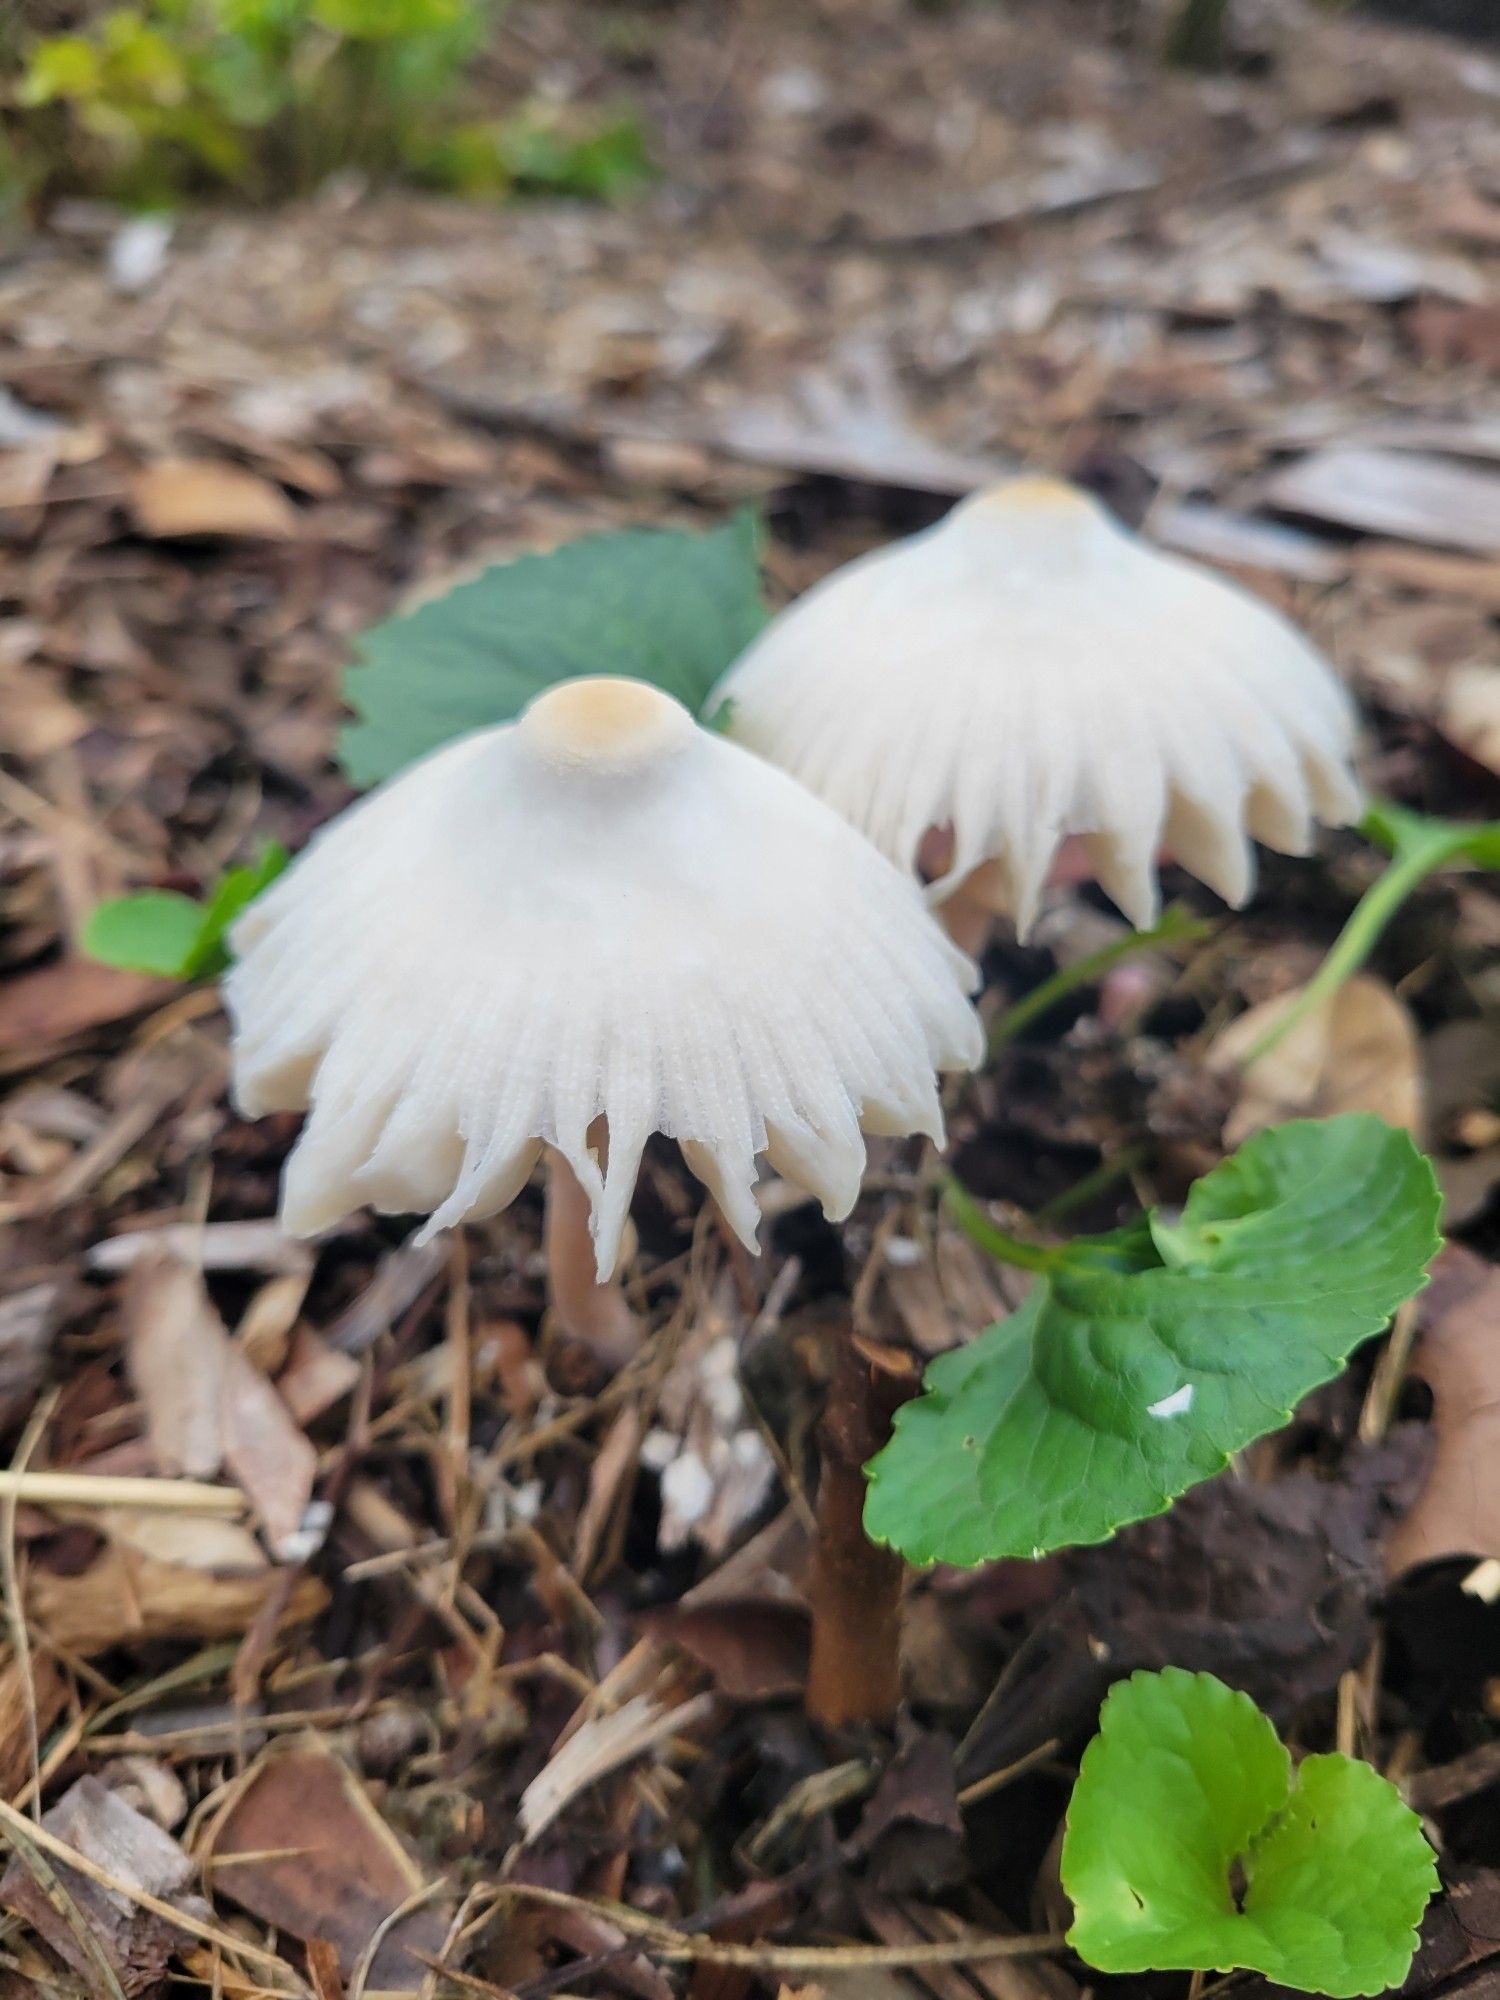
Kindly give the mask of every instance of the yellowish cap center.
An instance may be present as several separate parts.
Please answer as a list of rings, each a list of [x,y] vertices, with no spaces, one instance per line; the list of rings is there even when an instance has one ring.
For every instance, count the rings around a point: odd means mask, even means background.
[[[598,676],[563,683],[538,696],[521,715],[520,729],[534,751],[550,761],[581,763],[603,769],[621,769],[646,764],[688,740],[694,728],[692,718],[678,702],[655,687],[624,677]]]
[[[1054,510],[1076,512],[1089,512],[1094,504],[1088,494],[1068,481],[1041,474],[1026,474],[994,485],[977,496],[978,504],[1022,511]]]

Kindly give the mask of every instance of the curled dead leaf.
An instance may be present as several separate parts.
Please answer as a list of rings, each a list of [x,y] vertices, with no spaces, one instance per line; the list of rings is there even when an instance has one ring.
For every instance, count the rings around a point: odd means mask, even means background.
[[[277,1391],[238,1345],[230,1342],[223,1380],[222,1411],[225,1461],[252,1504],[275,1554],[291,1561],[300,1547],[300,1532],[310,1501],[317,1468],[316,1450],[299,1428]]]
[[[142,1406],[153,1456],[161,1473],[211,1479],[223,1462],[221,1406],[229,1344],[225,1329],[208,1296],[200,1271],[184,1258],[159,1251],[145,1254],[130,1268],[123,1290],[121,1311],[127,1371]]]
[[[1438,705],[1438,723],[1444,735],[1459,749],[1494,773],[1500,774],[1500,666],[1480,661],[1472,661],[1454,667],[1444,679]]]
[[[1500,1270],[1464,1247],[1449,1244],[1434,1263],[1431,1286],[1422,1298],[1423,1332],[1412,1359],[1411,1370],[1429,1385],[1434,1401],[1435,1457],[1418,1499],[1386,1543],[1386,1567],[1393,1577],[1401,1577],[1421,1564],[1451,1557],[1500,1558]]]
[[[1208,1052],[1208,1065],[1216,1071],[1242,1070],[1239,1098],[1225,1128],[1225,1144],[1232,1148],[1264,1128],[1294,1117],[1329,1117],[1352,1111],[1371,1112],[1420,1136],[1423,1120],[1419,1043],[1411,1014],[1387,984],[1371,976],[1357,975],[1296,1022],[1266,1054],[1250,1061],[1251,1052],[1297,1005],[1305,989],[1298,988],[1255,1005],[1218,1034]]]

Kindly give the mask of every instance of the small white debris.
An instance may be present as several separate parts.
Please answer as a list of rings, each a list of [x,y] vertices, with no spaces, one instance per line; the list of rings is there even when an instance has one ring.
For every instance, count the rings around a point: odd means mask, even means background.
[[[1147,1408],[1147,1415],[1159,1419],[1168,1419],[1185,1414],[1192,1408],[1195,1392],[1194,1384],[1188,1383]]]
[[[887,1263],[894,1269],[909,1269],[919,1264],[922,1260],[924,1252],[921,1244],[910,1237],[894,1236],[886,1242],[885,1253]]]
[[[667,1430],[660,1428],[652,1428],[642,1441],[639,1454],[640,1463],[645,1470],[661,1474],[676,1456],[680,1448],[680,1440]]]
[[[129,220],[115,233],[109,245],[108,262],[110,280],[117,291],[130,295],[144,291],[162,272],[175,225],[172,217],[161,214],[147,214]]]
[[[667,1466],[661,1476],[661,1496],[664,1515],[672,1517],[681,1529],[689,1528],[704,1518],[713,1502],[715,1487],[712,1475],[700,1458],[685,1453]]]
[[[274,1549],[278,1560],[288,1564],[306,1563],[321,1547],[333,1522],[334,1509],[327,1500],[315,1499],[308,1503],[297,1530],[280,1538]]]

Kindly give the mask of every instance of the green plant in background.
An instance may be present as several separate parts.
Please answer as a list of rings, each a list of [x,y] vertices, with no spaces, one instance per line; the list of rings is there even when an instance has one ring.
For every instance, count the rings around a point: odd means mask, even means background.
[[[640,129],[627,116],[526,111],[488,125],[464,125],[459,117],[470,71],[496,24],[496,0],[132,0],[106,10],[83,31],[35,39],[27,48],[12,107],[15,142],[43,184],[81,187],[135,203],[168,203],[197,190],[221,188],[258,200],[310,190],[335,169],[354,169],[376,177],[403,176],[479,194],[533,188],[614,197],[645,179],[650,169]]]
[[[290,857],[280,843],[268,842],[253,865],[228,870],[205,903],[172,891],[145,891],[101,904],[92,912],[84,932],[83,947],[97,962],[183,980],[216,977],[230,963],[225,938],[234,920],[284,869]]]
[[[1401,1985],[1415,1954],[1417,1924],[1439,1883],[1434,1858],[1416,1814],[1370,1765],[1341,1755],[1310,1755],[1295,1768],[1269,1720],[1250,1699],[1209,1675],[1170,1669],[1138,1674],[1115,1687],[1103,1706],[1099,1733],[1086,1751],[1067,1815],[1060,1874],[1075,1913],[1068,1941],[1089,1966],[1114,1974],[1164,1970],[1254,1970],[1285,1986],[1347,2000]]]
[[[521,194],[555,194],[607,201],[623,200],[648,183],[653,170],[643,130],[634,112],[621,111],[584,123],[552,107],[532,106],[503,119],[458,126],[413,151],[412,166],[422,179],[454,192],[477,196],[501,193],[510,188]]]
[[[1301,1398],[1338,1373],[1358,1344],[1384,1330],[1394,1309],[1420,1289],[1438,1245],[1439,1190],[1430,1164],[1405,1134],[1366,1114],[1296,1122],[1260,1134],[1195,1184],[1178,1223],[1154,1211],[1119,1231],[1045,1250],[1003,1237],[954,1183],[949,1194],[959,1221],[982,1249],[1038,1271],[1038,1283],[1017,1313],[929,1365],[922,1395],[897,1413],[893,1438],[870,1464],[865,1529],[913,1563],[971,1565],[1104,1541],[1124,1524],[1161,1512],[1186,1489],[1222,1471],[1234,1453],[1286,1423]]]

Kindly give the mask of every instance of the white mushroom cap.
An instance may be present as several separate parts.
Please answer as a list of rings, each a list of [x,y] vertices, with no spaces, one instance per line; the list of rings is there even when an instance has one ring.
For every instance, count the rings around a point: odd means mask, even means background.
[[[1254,877],[1250,836],[1289,853],[1309,850],[1315,815],[1337,824],[1357,818],[1361,806],[1351,767],[1353,705],[1320,655],[1290,623],[1250,594],[1184,560],[1147,547],[1080,491],[1056,480],[1023,477],[970,498],[933,529],[839,569],[779,616],[721,682],[734,738],[793,774],[908,870],[929,830],[952,829],[951,861],[930,891],[940,901],[985,862],[990,890],[1024,930],[1032,922],[1053,853],[1064,836],[1082,835],[1098,880],[1138,926],[1152,922],[1159,903],[1154,860],[1161,846],[1233,904],[1245,900]]]
[[[236,1102],[247,1115],[311,1108],[283,1180],[283,1217],[290,1230],[312,1234],[359,1206],[431,1214],[427,1232],[504,1208],[525,1184],[545,1143],[564,1155],[590,1197],[598,1272],[613,1272],[643,1147],[653,1131],[671,1135],[747,1244],[756,1234],[755,1155],[816,1194],[834,1219],[853,1206],[865,1161],[864,1132],[942,1135],[934,1070],[973,1067],[983,1051],[978,1019],[966,999],[975,969],[942,935],[910,881],[792,779],[696,723],[668,696],[632,680],[604,678],[569,682],[539,697],[517,722],[466,736],[421,761],[330,825],[236,925],[225,993],[233,1025]],[[589,1148],[589,1126],[607,1121],[607,1169]]]

